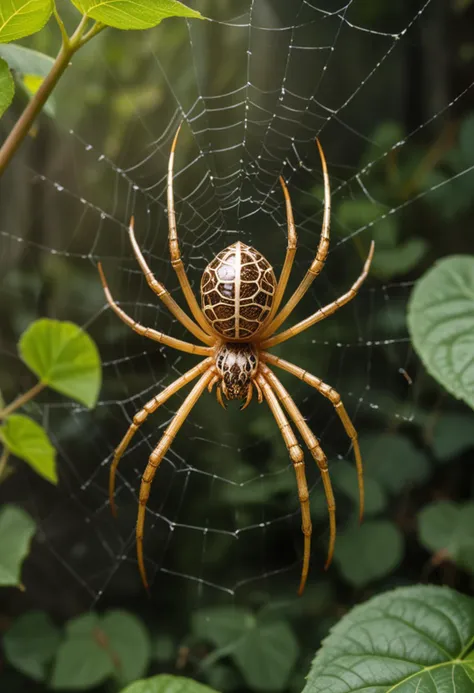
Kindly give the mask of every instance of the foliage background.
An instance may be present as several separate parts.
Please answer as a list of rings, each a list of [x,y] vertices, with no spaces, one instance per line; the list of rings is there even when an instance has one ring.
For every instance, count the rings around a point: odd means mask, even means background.
[[[25,593],[4,589],[0,594],[1,629],[6,632],[22,616],[40,608],[60,628],[73,618],[108,619],[117,608],[135,616],[146,630],[147,672],[185,673],[224,690],[301,690],[311,657],[331,625],[356,603],[393,586],[430,581],[473,593],[473,416],[470,410],[443,392],[425,373],[408,347],[403,346],[404,366],[411,382],[384,376],[401,358],[397,343],[370,357],[373,400],[381,409],[361,408],[356,418],[367,472],[368,508],[366,521],[360,529],[355,524],[355,480],[350,464],[334,458],[345,449],[339,424],[314,394],[293,383],[292,391],[333,459],[340,528],[335,565],[326,576],[320,571],[326,539],[326,513],[321,489],[314,474],[312,500],[315,529],[311,579],[304,599],[295,599],[300,539],[297,513],[291,522],[276,522],[239,544],[211,536],[205,545],[178,531],[169,546],[177,572],[194,574],[197,566],[216,584],[235,583],[249,575],[264,578],[244,585],[232,595],[160,572],[150,603],[140,587],[133,560],[133,546],[125,544],[136,513],[132,495],[125,499],[118,529],[110,519],[104,498],[108,470],[93,471],[124,433],[125,418],[114,400],[171,378],[163,352],[147,350],[105,313],[100,316],[104,303],[91,252],[98,225],[79,224],[76,203],[65,197],[60,206],[34,172],[66,182],[71,189],[86,189],[99,209],[108,209],[117,190],[66,129],[70,127],[123,168],[149,145],[143,129],[136,127],[135,111],[160,134],[169,123],[174,108],[149,61],[155,50],[174,66],[170,78],[184,91],[194,80],[182,49],[189,39],[182,21],[170,21],[147,33],[106,31],[76,58],[55,93],[55,118],[65,129],[44,118],[3,179],[0,224],[2,231],[0,318],[2,327],[0,387],[7,401],[32,383],[15,352],[19,334],[38,316],[72,320],[87,327],[98,343],[106,369],[102,404],[93,415],[77,415],[48,393],[46,410],[33,407],[32,414],[45,418],[60,454],[60,486],[54,489],[19,465],[0,487],[0,501],[21,504],[38,522],[38,533],[24,571]],[[356,170],[399,139],[438,112],[471,81],[474,49],[471,30],[474,9],[470,2],[433,0],[426,15],[402,44],[388,70],[376,73],[365,101],[359,100],[351,119],[377,143],[374,148],[340,129],[329,147],[328,161],[340,161]],[[265,469],[265,480],[247,496],[239,486],[233,493],[222,493],[196,482],[186,495],[185,519],[196,526],[231,527],[238,506],[243,525],[268,521],[296,509],[293,477],[269,472],[287,467],[285,452],[267,410],[253,408],[248,417],[231,409],[225,414],[207,397],[176,444],[179,456],[210,472],[226,464],[226,475],[241,479],[253,469]],[[357,314],[373,320],[363,337],[388,331],[394,339],[406,337],[405,314],[411,283],[440,256],[472,252],[472,176],[427,196],[388,223],[373,226],[379,257],[370,285],[376,290],[361,295]],[[396,206],[470,165],[474,142],[474,102],[469,94],[376,170],[378,204]],[[349,309],[330,327],[321,327],[316,345],[309,334],[281,353],[350,393],[367,384],[367,349],[350,351],[350,363],[320,347],[323,341],[352,343],[360,337]],[[206,657],[247,627],[249,618],[259,625],[258,639],[275,638],[281,652],[278,682],[258,678],[263,655],[252,641],[239,655]],[[218,69],[219,59],[227,49],[218,24],[209,31],[209,44],[197,50],[209,93],[241,81],[242,64],[236,62],[228,74]],[[109,259],[106,269],[117,294],[132,302],[136,287],[144,295],[139,275],[117,271],[116,262],[129,256],[124,233],[114,243],[104,234],[95,254]],[[354,236],[329,265],[322,287],[340,294],[358,272],[366,247]],[[349,73],[357,81],[371,63],[370,41],[349,32],[338,74],[341,85]],[[370,223],[378,207],[354,193],[337,208],[336,236]],[[396,19],[405,27],[413,13],[409,1],[392,7],[372,0],[360,4],[361,21],[381,31]],[[50,683],[34,682],[5,659],[1,662],[0,683],[8,692],[49,690]],[[321,191],[316,181],[300,173],[292,200],[298,215],[308,216],[320,209],[310,198]],[[281,261],[270,225],[263,219],[255,245],[276,264]],[[52,24],[25,43],[53,56],[58,46],[58,33]],[[148,530],[147,552],[159,565],[164,535]],[[153,247],[165,280],[174,281],[166,265],[166,241],[164,233],[160,249]],[[125,547],[129,560],[108,580],[109,561]],[[0,124],[7,132],[24,104],[19,96]],[[157,180],[156,160],[140,169],[142,187]],[[381,287],[393,281],[402,289],[386,308]],[[315,237],[303,234],[300,269],[311,255]],[[125,220],[128,203],[118,193],[117,216]],[[227,242],[223,232],[206,252],[210,256]],[[146,443],[133,453],[136,469],[148,450]],[[68,689],[68,659],[64,676],[54,683],[57,689]],[[215,3],[201,2],[198,10],[213,17]],[[109,677],[97,690],[114,690],[119,685]],[[52,255],[47,249],[59,246],[68,248],[68,254]],[[189,159],[192,147],[184,139],[182,161]],[[311,310],[310,300],[301,307],[300,318]],[[117,378],[116,362],[128,357]],[[273,9],[284,14],[283,3],[274,2]],[[129,415],[138,405],[131,400],[126,408]],[[232,3],[222,0],[220,11],[225,12]],[[167,502],[170,508],[178,496],[172,492]],[[345,177],[342,165],[335,171],[339,179]],[[82,487],[94,474],[91,489]],[[193,243],[185,226],[185,243]],[[204,432],[197,446],[196,429]],[[157,495],[155,509],[164,501]]]

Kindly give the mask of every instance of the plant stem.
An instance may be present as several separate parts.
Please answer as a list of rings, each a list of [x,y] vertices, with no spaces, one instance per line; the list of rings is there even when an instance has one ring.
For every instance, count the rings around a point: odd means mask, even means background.
[[[10,451],[5,447],[1,455],[0,460],[0,482],[1,482],[7,463],[10,453]]]
[[[23,394],[19,396],[3,409],[0,413],[0,420],[4,419],[36,396],[40,392],[46,387],[46,384],[42,382],[39,382],[29,390]]]
[[[0,149],[0,177],[27,135],[34,121],[62,75],[68,66],[71,58],[78,49],[105,27],[100,22],[96,22],[84,36],[84,32],[89,18],[84,15],[71,38],[67,37],[62,21],[56,11],[55,15],[61,30],[63,40],[62,45],[51,70],[42,83],[35,95],[33,96],[12,130]]]

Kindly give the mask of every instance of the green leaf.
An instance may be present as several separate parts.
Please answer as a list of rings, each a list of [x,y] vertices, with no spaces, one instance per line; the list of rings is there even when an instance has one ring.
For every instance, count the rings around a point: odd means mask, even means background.
[[[378,248],[373,261],[374,270],[379,278],[386,279],[405,274],[415,268],[425,256],[429,247],[427,241],[421,238],[415,237],[409,239],[404,243],[395,248],[386,249],[382,248]]]
[[[355,608],[332,629],[315,658],[303,693],[400,693],[472,693],[474,685],[474,671],[466,656],[474,642],[474,600],[447,588],[428,586],[418,586],[398,589],[376,597]]]
[[[96,686],[113,675],[123,683],[134,680],[146,671],[151,657],[151,645],[149,635],[142,623],[133,614],[120,610],[107,612],[102,618],[92,613],[86,614],[70,621],[67,626],[65,640],[59,648],[52,679],[53,688],[84,689]]]
[[[146,680],[137,681],[121,691],[121,693],[216,693],[213,689],[187,678],[168,675],[159,675]]]
[[[359,492],[357,478],[357,473],[354,464],[344,461],[337,461],[334,467],[332,474],[332,480],[335,488],[342,491],[345,495],[351,499],[358,508],[359,501]],[[376,480],[364,473],[365,503],[364,516],[377,514],[385,508],[387,503],[387,496],[381,484]]]
[[[97,401],[101,383],[101,364],[98,349],[90,336],[74,323],[47,319],[41,319],[31,324],[20,338],[19,349],[22,359],[39,378],[41,382],[63,394],[77,400],[91,409]]]
[[[108,641],[108,648],[120,662],[119,677],[121,682],[126,683],[136,680],[145,674],[151,658],[151,644],[149,634],[140,620],[135,616],[125,611],[117,610],[108,612],[102,620],[100,626]]]
[[[459,455],[469,449],[474,447],[474,415],[466,414],[445,413],[437,419],[433,433],[432,446],[433,452],[437,459],[441,461],[448,461]]]
[[[474,573],[474,503],[459,504],[449,501],[438,501],[423,508],[418,517],[419,537],[421,542],[430,552],[437,553],[441,552],[454,563],[460,567]]]
[[[383,520],[365,522],[360,526],[351,527],[337,537],[334,559],[346,581],[356,586],[360,587],[391,573],[401,562],[404,550],[403,536],[399,529],[391,522]]]
[[[72,0],[74,5],[79,9],[82,14],[86,14],[94,19],[107,25],[121,29],[146,29],[155,26],[165,19],[172,17],[183,17],[203,19],[202,15],[197,11],[191,9],[177,0]]]
[[[441,260],[418,281],[410,298],[408,309],[408,325],[414,347],[428,372],[456,398],[462,399],[474,409],[474,256],[451,256]]]
[[[384,216],[387,208],[382,205],[376,204],[366,199],[360,199],[345,200],[341,203],[338,209],[337,214],[338,223],[344,231],[348,234],[360,228],[371,226],[375,223],[373,230],[378,253],[381,248],[388,248],[393,249],[396,245],[398,234],[397,220],[392,216]]]
[[[0,45],[0,57],[5,60],[13,71],[21,75],[29,74],[42,77],[46,77],[51,70],[54,63],[54,59],[47,55],[27,47],[16,44],[9,44],[7,45]]]
[[[243,608],[221,607],[213,607],[196,611],[192,619],[192,633],[197,637],[212,643],[222,650],[212,654],[209,658],[214,661],[220,656],[231,656],[242,676],[250,688],[264,691],[268,690],[279,691],[285,688],[299,651],[296,639],[288,625],[282,620],[261,621],[250,611]]]
[[[24,674],[37,681],[45,681],[49,665],[58,647],[61,637],[59,629],[52,623],[48,614],[40,611],[31,611],[18,618],[4,636],[3,642],[5,655],[10,664]]]
[[[11,453],[25,461],[40,475],[53,484],[57,484],[56,453],[44,429],[37,423],[29,417],[18,414],[11,414],[0,429],[0,438]]]
[[[299,654],[299,649],[297,641],[291,629],[286,622],[281,621],[261,625],[253,628],[242,638],[238,642],[231,656],[250,689],[262,691],[281,691],[286,689],[291,673]]]
[[[361,436],[360,444],[365,473],[375,479],[389,492],[397,494],[409,485],[423,482],[429,475],[430,469],[428,459],[422,451],[417,449],[409,439],[399,434],[369,434]]]
[[[217,606],[199,610],[193,613],[191,623],[192,632],[198,638],[212,643],[217,647],[225,647],[230,643],[237,640],[243,633],[255,627],[256,623],[256,618],[250,610],[242,608],[232,607],[221,607]]]
[[[37,32],[46,24],[53,10],[53,4],[52,0],[8,0],[8,2],[2,2],[0,6],[0,42],[5,43],[30,35]]]
[[[9,68],[4,59],[0,59],[0,118],[12,102],[14,94],[14,82]]]
[[[59,647],[52,675],[51,685],[53,689],[81,690],[97,686],[108,678],[116,671],[113,658],[102,635],[98,616],[94,614],[87,614],[69,622],[67,630],[67,637]]]
[[[152,652],[154,659],[161,663],[165,663],[171,661],[175,657],[177,650],[177,645],[170,635],[163,634],[156,637],[153,643]]]
[[[13,505],[5,505],[0,511],[0,586],[16,586],[21,587],[21,569],[23,561],[29,552],[31,541],[36,531],[36,525],[34,521],[27,513]]]

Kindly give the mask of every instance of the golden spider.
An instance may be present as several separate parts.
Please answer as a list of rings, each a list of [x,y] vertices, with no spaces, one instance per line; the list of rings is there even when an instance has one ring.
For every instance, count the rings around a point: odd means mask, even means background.
[[[150,270],[136,241],[132,217],[128,232],[134,253],[150,287],[172,313],[203,345],[191,344],[139,324],[117,305],[111,295],[100,262],[98,267],[107,301],[119,318],[139,334],[178,350],[206,357],[147,403],[133,418],[133,422],[115,451],[109,477],[109,494],[112,513],[116,515],[114,496],[116,470],[120,459],[140,425],[174,394],[194,379],[199,378],[178,410],[150,457],[141,482],[136,530],[137,560],[143,584],[149,590],[143,554],[143,532],[146,506],[155,473],[183,423],[206,388],[211,392],[215,385],[218,402],[225,408],[223,397],[243,400],[242,410],[250,404],[255,386],[259,403],[265,398],[278,425],[294,466],[301,510],[304,541],[303,563],[298,594],[302,594],[308,576],[312,527],[303,451],[298,443],[284,409],[296,427],[320,470],[329,513],[330,535],[326,568],[331,564],[336,534],[335,501],[325,455],[291,396],[268,365],[281,368],[313,387],[332,403],[354,448],[358,479],[361,520],[363,515],[364,493],[362,461],[356,431],[337,392],[329,385],[301,368],[270,353],[268,349],[290,339],[333,313],[354,298],[368,274],[374,251],[373,241],[361,275],[345,294],[295,325],[275,334],[303,297],[324,266],[329,246],[330,210],[330,184],[323,150],[317,139],[324,180],[325,203],[321,234],[316,256],[301,283],[279,312],[296,253],[297,237],[289,194],[284,179],[279,177],[285,200],[288,232],[287,252],[278,282],[272,267],[262,254],[241,242],[235,243],[219,253],[205,269],[201,282],[201,308],[198,303],[189,282],[180,253],[175,216],[173,188],[174,155],[179,132],[179,127],[172,144],[168,165],[167,198],[171,262],[194,320],[184,312]]]

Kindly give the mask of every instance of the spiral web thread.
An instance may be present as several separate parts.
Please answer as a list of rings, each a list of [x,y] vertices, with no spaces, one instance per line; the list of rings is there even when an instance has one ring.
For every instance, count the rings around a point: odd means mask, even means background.
[[[154,123],[126,97],[132,115],[122,150],[107,154],[104,135],[93,143],[76,129],[52,125],[63,152],[43,167],[28,169],[28,180],[47,201],[35,214],[45,229],[52,217],[65,233],[33,240],[17,229],[0,232],[12,253],[27,252],[43,267],[59,255],[87,284],[96,283],[90,301],[78,306],[78,295],[67,291],[61,317],[79,312],[81,324],[99,339],[106,334],[117,350],[109,361],[104,348],[104,387],[95,413],[59,398],[44,408],[44,417],[59,452],[61,484],[52,504],[36,509],[44,543],[93,605],[124,568],[135,578],[134,520],[141,474],[150,453],[183,398],[182,393],[168,401],[136,435],[121,462],[117,484],[117,505],[129,507],[118,525],[108,516],[107,475],[113,451],[140,406],[195,363],[176,351],[130,337],[107,306],[94,270],[102,260],[116,300],[141,323],[193,341],[150,292],[133,258],[127,235],[129,217],[135,214],[137,238],[155,274],[180,301],[180,292],[167,256],[166,165],[172,137],[180,121],[184,121],[174,174],[179,238],[188,273],[197,292],[203,268],[222,249],[238,238],[258,248],[266,234],[274,233],[275,255],[269,258],[279,272],[286,248],[286,220],[278,175],[284,175],[292,196],[300,243],[292,277],[301,279],[317,247],[322,217],[322,177],[314,139],[319,137],[327,153],[333,204],[331,247],[326,268],[308,293],[306,314],[341,294],[355,279],[375,227],[390,217],[399,218],[443,185],[453,186],[474,168],[474,162],[448,179],[381,210],[372,222],[350,230],[338,216],[341,202],[359,197],[380,208],[373,194],[374,178],[394,153],[403,156],[405,146],[444,118],[472,87],[471,83],[393,146],[372,148],[371,134],[355,115],[362,101],[369,110],[375,101],[389,100],[381,119],[397,118],[394,101],[372,87],[412,40],[431,10],[431,0],[414,4],[411,18],[387,20],[390,30],[381,31],[356,22],[362,0],[352,0],[334,9],[334,2],[295,1],[277,12],[264,0],[241,0],[239,12],[230,13],[226,2],[210,22],[182,22],[179,37],[181,75],[172,64],[178,53],[149,45],[148,68],[151,80],[163,94],[162,123]],[[244,585],[269,584],[273,575],[291,570],[297,575],[296,554],[285,554],[279,567],[266,562],[267,541],[292,526],[297,548],[299,515],[296,487],[285,512],[276,516],[263,505],[252,515],[236,503],[223,521],[215,519],[213,506],[230,488],[237,493],[294,474],[276,425],[243,437],[240,429],[253,423],[250,417],[231,415],[223,431],[212,426],[216,405],[206,393],[186,423],[163,463],[153,484],[145,532],[145,552],[153,590],[163,576],[233,595]],[[374,416],[384,430],[413,416],[414,401],[408,375],[411,353],[405,327],[397,324],[396,309],[405,304],[412,285],[406,282],[368,281],[357,300],[346,309],[353,321],[353,338],[343,341],[313,327],[304,342],[331,354],[331,384],[339,390],[356,426],[361,417]],[[330,405],[293,379],[290,390],[336,468],[338,458],[352,460],[348,442]],[[264,439],[272,448],[279,464],[257,469],[243,480],[237,463],[226,469],[226,458],[245,463]],[[229,542],[228,554],[239,567],[217,575],[208,568],[218,541]],[[325,537],[314,534],[313,571],[323,563]],[[364,55],[364,72],[352,76],[348,47]],[[312,503],[323,495],[316,470],[308,471]],[[207,47],[218,34],[225,51],[217,65]],[[74,516],[73,531],[58,527],[67,506]],[[298,364],[298,349],[289,341],[281,355]],[[246,555],[260,551],[260,569],[245,567]],[[106,64],[106,75],[118,89],[124,79]],[[202,493],[199,511],[194,517],[186,501]],[[367,149],[373,153],[358,169],[356,163]],[[323,378],[330,377],[315,364],[311,371]],[[261,406],[258,421],[272,418]],[[162,37],[167,23],[152,31]],[[376,363],[390,363],[381,375]],[[359,363],[357,377],[351,370],[352,361]],[[190,551],[188,562],[176,557]],[[384,308],[385,322],[376,319]]]

